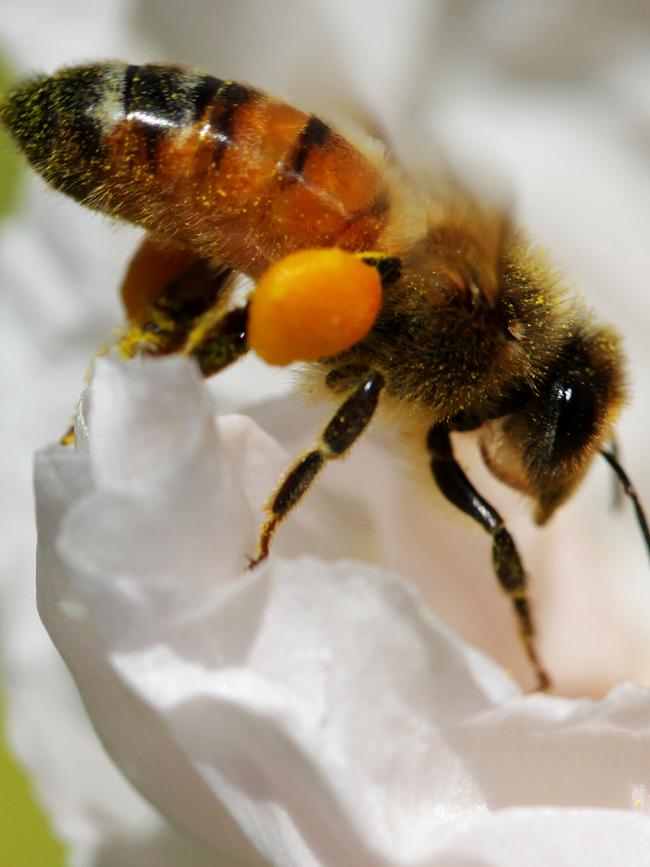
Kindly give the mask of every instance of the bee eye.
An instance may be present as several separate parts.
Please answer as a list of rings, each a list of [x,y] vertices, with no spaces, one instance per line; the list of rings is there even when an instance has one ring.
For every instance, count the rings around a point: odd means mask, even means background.
[[[555,381],[551,386],[549,397],[555,408],[555,421],[553,433],[553,440],[550,458],[553,464],[560,463],[580,451],[593,435],[597,420],[597,407],[596,396],[592,388],[580,381],[568,379]]]

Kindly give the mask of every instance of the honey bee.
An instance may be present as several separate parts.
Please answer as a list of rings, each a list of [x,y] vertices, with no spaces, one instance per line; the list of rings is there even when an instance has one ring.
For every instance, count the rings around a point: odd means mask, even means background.
[[[569,298],[545,258],[501,208],[487,206],[456,184],[428,198],[413,191],[380,147],[368,140],[356,144],[324,121],[250,87],[177,66],[107,62],[71,68],[21,84],[0,103],[0,116],[35,169],[53,186],[87,206],[143,227],[148,233],[129,268],[122,290],[129,323],[117,343],[123,354],[182,352],[195,358],[205,376],[218,372],[251,348],[274,364],[302,360],[339,404],[314,448],[297,458],[270,499],[254,564],[267,557],[274,530],[301,498],[328,461],[344,456],[369,424],[380,402],[395,405],[421,434],[433,478],[443,496],[491,535],[494,575],[512,603],[526,651],[542,690],[551,683],[535,648],[535,631],[523,562],[500,514],[481,496],[456,461],[451,436],[456,431],[477,431],[482,457],[494,476],[533,499],[535,520],[542,525],[573,492],[598,452],[610,463],[633,502],[648,548],[650,535],[638,498],[609,445],[626,392],[625,361],[618,335]],[[247,304],[233,303],[236,272],[248,274],[258,285]]]

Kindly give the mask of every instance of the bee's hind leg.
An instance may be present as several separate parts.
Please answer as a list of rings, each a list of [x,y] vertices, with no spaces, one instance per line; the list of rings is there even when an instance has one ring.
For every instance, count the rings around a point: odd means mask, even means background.
[[[134,255],[122,284],[121,293],[128,323],[120,334],[96,353],[86,377],[88,383],[92,378],[95,357],[107,354],[114,346],[125,359],[138,355],[160,356],[178,352],[196,359],[204,376],[211,376],[226,367],[248,350],[245,338],[248,307],[233,308],[229,304],[236,277],[234,270],[217,262],[197,257],[190,251],[147,236]],[[73,422],[60,440],[62,445],[73,445],[75,440]]]
[[[339,458],[345,454],[365,429],[373,417],[384,382],[382,375],[375,371],[365,371],[353,393],[342,403],[323,431],[316,447],[302,455],[289,470],[272,497],[267,507],[268,517],[260,532],[256,557],[250,561],[250,569],[268,556],[270,543],[278,525],[306,492],[324,465],[326,461]]]
[[[203,375],[208,378],[222,370],[248,351],[246,340],[246,327],[248,315],[248,306],[225,311],[221,311],[215,316],[207,315],[190,334],[182,350],[183,353],[196,359]],[[200,330],[200,334],[195,333]]]
[[[117,343],[120,353],[127,357],[139,354],[162,355],[178,352],[195,358],[205,376],[210,376],[229,364],[246,351],[245,332],[247,315],[246,308],[233,309],[229,303],[236,275],[232,268],[193,255],[191,251],[166,245],[147,236],[132,261],[122,286],[122,295],[129,323]]]
[[[500,515],[476,490],[454,458],[449,429],[444,425],[436,424],[428,431],[427,448],[431,455],[431,472],[442,494],[452,503],[479,523],[492,536],[492,557],[494,571],[503,590],[511,599],[524,647],[537,677],[537,690],[548,690],[552,684],[538,656],[535,645],[535,632],[530,603],[527,596],[526,575],[514,542]]]

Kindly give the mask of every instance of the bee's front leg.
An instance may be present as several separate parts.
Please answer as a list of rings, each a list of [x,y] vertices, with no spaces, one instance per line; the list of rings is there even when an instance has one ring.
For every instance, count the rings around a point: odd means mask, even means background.
[[[442,494],[452,503],[479,523],[492,536],[492,557],[494,571],[503,590],[510,597],[518,623],[520,635],[528,657],[536,673],[538,689],[544,691],[550,689],[551,681],[538,656],[535,645],[535,631],[530,602],[527,596],[526,575],[514,542],[500,515],[476,490],[454,458],[449,431],[445,425],[435,424],[428,432],[427,447],[431,455],[431,468],[433,476]]]
[[[365,429],[373,417],[384,382],[383,376],[375,371],[366,371],[355,391],[344,401],[325,428],[316,447],[301,456],[289,470],[267,506],[268,517],[260,532],[256,557],[249,564],[250,569],[268,556],[270,543],[278,525],[306,492],[324,465],[326,461],[339,458],[345,454]]]

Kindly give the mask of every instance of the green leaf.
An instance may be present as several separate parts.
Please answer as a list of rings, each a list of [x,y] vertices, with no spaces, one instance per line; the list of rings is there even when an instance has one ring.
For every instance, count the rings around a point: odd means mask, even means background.
[[[7,216],[15,207],[19,197],[24,166],[24,162],[20,156],[10,136],[4,129],[0,127],[0,220]],[[15,77],[11,72],[5,59],[0,54],[0,93],[4,92],[7,87],[11,84]]]
[[[27,775],[12,755],[4,739],[4,704],[0,695],[0,784],[0,864],[9,867],[64,867],[66,862],[64,846],[53,835],[49,821],[36,799]]]

